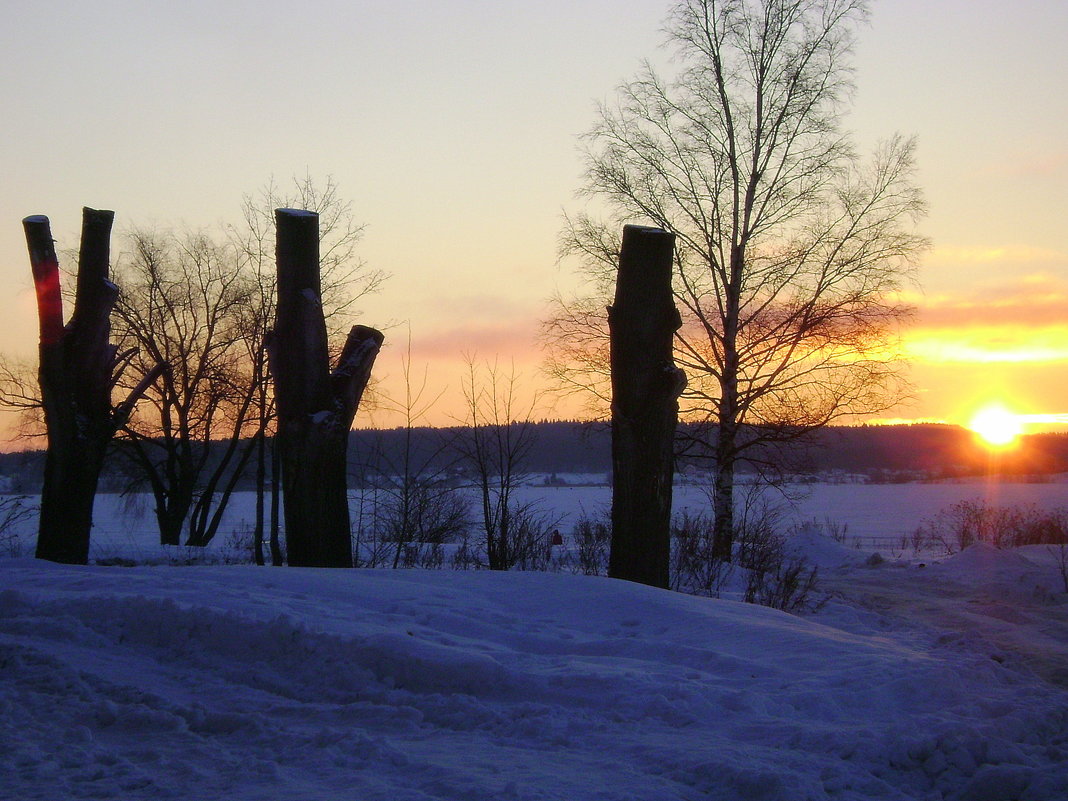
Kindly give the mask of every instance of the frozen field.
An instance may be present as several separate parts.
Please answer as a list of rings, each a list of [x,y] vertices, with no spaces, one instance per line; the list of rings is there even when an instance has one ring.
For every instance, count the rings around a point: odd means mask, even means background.
[[[868,538],[898,538],[915,530],[922,520],[961,500],[984,499],[994,504],[1033,505],[1042,508],[1068,507],[1068,483],[1011,483],[972,481],[952,484],[814,484],[802,488],[807,495],[794,502],[784,500],[780,494],[770,492],[767,499],[781,509],[784,526],[791,522],[828,520],[848,526],[849,538],[861,538],[861,546],[881,547],[883,543]],[[131,501],[115,495],[101,495],[97,499],[92,549],[94,557],[128,553],[135,557],[149,557],[158,551],[158,536],[153,519],[151,496],[141,496]],[[521,500],[537,500],[545,510],[560,518],[559,528],[566,536],[578,516],[610,508],[611,490],[603,486],[548,487],[532,486],[521,489]],[[254,497],[251,493],[237,493],[234,498],[215,547],[226,545],[232,534],[246,531],[253,525]],[[691,486],[675,487],[675,510],[708,511],[708,503],[704,490]],[[29,521],[20,529],[26,542],[33,538],[36,523]],[[361,493],[351,494],[354,522],[360,511]],[[371,497],[364,496],[364,504],[371,504]]]
[[[1032,505],[1041,508],[1068,507],[1068,483],[1014,483],[971,481],[951,484],[920,483],[908,484],[816,484],[792,488],[803,495],[796,501],[784,499],[781,494],[770,492],[766,494],[768,502],[779,507],[785,523],[827,519],[849,526],[849,535],[863,537],[899,537],[912,532],[924,519],[962,500],[984,499],[993,504]],[[526,490],[528,497],[540,499],[549,508],[567,516],[562,531],[569,527],[567,523],[582,512],[609,508],[612,493],[608,487],[532,488]],[[708,511],[709,505],[704,489],[691,486],[681,486],[674,489],[674,510]]]

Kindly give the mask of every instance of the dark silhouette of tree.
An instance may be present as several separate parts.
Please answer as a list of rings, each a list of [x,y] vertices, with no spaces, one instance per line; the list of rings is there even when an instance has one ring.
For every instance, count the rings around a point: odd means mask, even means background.
[[[426,370],[417,382],[412,372],[411,336],[409,331],[406,353],[402,358],[403,396],[394,398],[380,393],[378,400],[380,405],[401,416],[403,423],[390,431],[364,432],[376,440],[366,451],[369,458],[364,467],[370,490],[370,524],[360,531],[360,543],[367,555],[360,555],[360,564],[371,567],[388,559],[388,550],[392,551],[391,565],[395,569],[441,553],[440,545],[465,537],[471,515],[467,496],[454,480],[459,458],[454,447],[455,432],[427,428],[419,431],[420,421],[439,401],[443,392],[428,398]],[[388,432],[399,447],[387,449],[383,441]],[[361,502],[366,504],[369,496],[366,492]]]
[[[268,345],[278,413],[278,434],[286,528],[287,559],[291,566],[352,567],[352,559],[347,491],[347,444],[352,422],[383,340],[381,332],[365,326],[353,326],[332,372],[321,296],[319,256],[318,214],[289,208],[276,211],[278,290],[276,320]]]
[[[611,342],[613,491],[612,496],[612,536],[608,575],[668,589],[669,585],[671,503],[674,468],[674,440],[678,414],[678,398],[685,385],[685,376],[672,362],[673,336],[682,322],[671,293],[674,235],[659,229],[628,226],[624,228],[614,301],[608,312]]]
[[[312,211],[319,215],[319,238],[322,302],[329,341],[342,341],[359,299],[377,290],[386,277],[384,272],[369,267],[359,259],[356,249],[364,228],[355,220],[351,202],[343,198],[335,181],[329,176],[319,182],[307,174],[284,189],[271,180],[258,193],[244,197],[242,225],[229,227],[230,240],[238,249],[254,283],[253,302],[246,313],[244,341],[255,392],[250,413],[256,418],[256,450],[255,467],[256,509],[254,533],[254,552],[257,563],[264,563],[263,544],[267,535],[273,565],[282,564],[279,536],[280,522],[280,463],[277,452],[276,415],[265,346],[266,339],[274,323],[277,299],[277,276],[275,258],[275,209],[290,208]],[[269,476],[270,525],[267,533],[267,498]]]
[[[126,443],[138,475],[151,489],[162,544],[179,545],[183,529],[187,531],[186,544],[205,546],[217,532],[226,504],[252,452],[240,439],[252,433],[251,405],[254,387],[243,343],[243,316],[254,301],[253,286],[234,250],[204,234],[178,235],[135,230],[128,237],[130,248],[116,269],[122,285],[115,311],[116,332],[124,346],[137,347],[136,364],[142,360],[166,362],[171,371],[145,395],[149,405],[125,425]],[[217,439],[228,443],[222,454],[214,454],[208,444]]]
[[[520,378],[513,367],[506,374],[496,362],[480,364],[469,354],[463,384],[466,412],[465,427],[455,442],[462,464],[472,474],[477,495],[476,514],[482,527],[487,566],[493,570],[507,570],[517,566],[536,565],[540,554],[548,550],[548,536],[554,525],[532,502],[520,500],[518,491],[527,474],[529,456],[536,443],[536,427],[531,418],[538,399],[536,394],[524,403]]]
[[[913,180],[913,141],[895,137],[880,145],[870,163],[861,160],[840,126],[852,80],[849,58],[857,25],[867,18],[866,0],[683,0],[675,5],[667,25],[679,72],[665,80],[650,66],[619,88],[617,102],[600,108],[599,120],[587,135],[585,193],[608,207],[607,222],[584,213],[569,217],[562,238],[562,252],[580,257],[588,283],[575,297],[560,297],[546,329],[553,369],[565,387],[591,388],[599,398],[607,397],[604,309],[618,257],[615,233],[623,222],[646,222],[676,234],[674,291],[684,322],[676,337],[675,360],[688,376],[684,416],[709,421],[704,444],[714,454],[713,498],[717,556],[729,558],[734,530],[734,476],[742,459],[770,472],[777,464],[755,458],[849,414],[877,412],[900,400],[902,387],[893,344],[908,310],[896,294],[925,241],[913,229],[925,206]]]
[[[121,404],[112,406],[112,390],[134,353],[120,350],[110,343],[110,315],[119,289],[109,280],[110,235],[115,213],[85,208],[84,212],[74,311],[70,321],[64,326],[59,266],[47,216],[26,217],[24,224],[37,298],[40,327],[40,389],[48,442],[36,557],[59,562],[87,564],[94,499],[106,449],[116,430],[125,423],[138,399],[163,372],[164,361],[154,361]]]

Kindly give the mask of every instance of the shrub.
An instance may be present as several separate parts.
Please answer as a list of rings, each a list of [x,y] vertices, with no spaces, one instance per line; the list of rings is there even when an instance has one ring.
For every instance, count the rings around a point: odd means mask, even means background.
[[[577,520],[573,529],[573,539],[577,546],[578,570],[585,575],[606,575],[612,531],[610,513],[607,509],[593,516],[589,516],[584,513]]]
[[[804,557],[787,555],[784,551],[778,551],[768,561],[766,570],[749,570],[743,601],[794,613],[818,609],[827,600],[818,598],[818,569],[809,565]]]
[[[0,500],[0,553],[10,557],[18,557],[22,555],[23,546],[18,529],[21,522],[38,512],[38,507],[28,503],[28,497],[22,495],[6,497]]]
[[[497,569],[545,570],[551,560],[551,532],[557,528],[558,519],[543,512],[533,503],[522,503],[508,508],[506,514],[507,526],[501,523],[493,538],[487,537],[485,543],[488,565]]]
[[[718,598],[733,570],[732,564],[715,557],[713,545],[714,519],[706,514],[691,514],[685,511],[673,516],[671,531],[672,546],[671,553],[671,588],[678,591]]]
[[[358,567],[441,567],[444,560],[442,544],[459,540],[466,536],[470,520],[469,500],[461,490],[439,482],[424,480],[416,477],[384,488],[373,488],[362,493],[353,524],[352,542],[354,564]]]
[[[759,514],[748,517],[736,535],[738,564],[747,570],[743,601],[753,603],[793,613],[818,609],[825,601],[818,598],[818,570],[810,565],[805,557],[790,551],[787,538],[777,532],[777,516],[766,510]]]
[[[978,498],[959,502],[940,511],[930,518],[925,519],[913,534],[911,540],[914,547],[938,547],[950,555],[979,542],[985,542],[999,548],[1018,547],[1026,545],[1068,543],[1068,511],[1061,508],[1046,510],[1030,507],[990,505]]]

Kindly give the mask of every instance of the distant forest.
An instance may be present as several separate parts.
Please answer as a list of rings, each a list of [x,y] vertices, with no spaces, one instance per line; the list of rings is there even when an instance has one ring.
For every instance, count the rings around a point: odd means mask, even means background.
[[[787,466],[787,471],[801,481],[856,481],[881,483],[979,476],[988,472],[1040,476],[1068,471],[1068,434],[1036,434],[1022,437],[1017,447],[994,453],[977,442],[971,431],[951,425],[921,424],[889,426],[829,427],[779,457]],[[457,447],[468,433],[466,428],[354,430],[349,439],[350,484],[353,488],[374,484],[378,476],[403,473],[406,447],[410,471],[463,483],[466,477],[458,464]],[[611,433],[607,424],[557,421],[530,424],[536,434],[523,471],[546,483],[607,482],[611,468]],[[45,457],[43,450],[0,454],[0,493],[39,493]],[[132,471],[127,471],[121,442],[116,442],[102,477],[101,490],[115,492],[129,487]],[[687,425],[680,425],[678,470],[681,479],[699,481],[708,461],[686,449]],[[251,488],[251,469],[242,488]]]

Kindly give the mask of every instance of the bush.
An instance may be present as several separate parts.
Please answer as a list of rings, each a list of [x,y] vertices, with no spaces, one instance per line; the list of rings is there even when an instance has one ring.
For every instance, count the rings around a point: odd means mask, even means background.
[[[462,490],[438,482],[412,478],[393,486],[372,489],[361,494],[353,525],[353,563],[359,567],[441,567],[444,560],[443,544],[466,538],[470,519],[469,500]]]
[[[714,520],[710,515],[683,513],[674,516],[672,524],[672,559],[671,588],[679,591],[719,598],[735,576],[745,584],[740,593],[744,602],[766,606],[792,613],[798,613],[818,609],[824,603],[818,596],[818,573],[803,556],[790,553],[787,538],[776,532],[778,522],[773,512],[763,509],[757,513],[746,515],[736,528],[733,563],[715,558],[713,546]]]
[[[767,511],[743,520],[736,533],[737,563],[748,571],[742,600],[792,613],[798,613],[819,608],[825,602],[818,598],[818,569],[809,565],[806,557],[790,552],[787,538],[776,532],[778,521],[773,513]]]
[[[484,542],[488,566],[495,569],[545,570],[551,561],[551,532],[557,529],[558,519],[544,513],[533,502],[506,507],[493,537],[487,536]]]
[[[932,517],[924,520],[912,535],[911,542],[916,549],[938,547],[950,555],[979,542],[983,542],[1002,548],[1041,544],[1057,545],[1068,543],[1068,511],[1061,508],[1046,510],[1029,507],[991,505],[980,499],[960,501],[940,511]]]
[[[745,602],[767,606],[787,612],[796,613],[818,609],[826,601],[817,597],[818,587],[818,569],[809,565],[804,557],[787,555],[784,551],[779,551],[768,561],[766,570],[749,570],[744,597]]]
[[[606,509],[593,516],[589,516],[583,513],[575,523],[572,536],[577,546],[578,568],[583,575],[606,575],[607,571],[612,530],[610,512]]]
[[[733,572],[733,565],[716,557],[713,545],[714,523],[713,518],[706,514],[691,514],[685,511],[674,516],[672,520],[671,535],[672,542],[670,580],[672,590],[711,597],[720,597],[721,591]]]
[[[38,512],[38,506],[29,504],[27,496],[11,496],[0,499],[0,554],[12,557],[22,556],[23,546],[18,529],[21,522]]]

